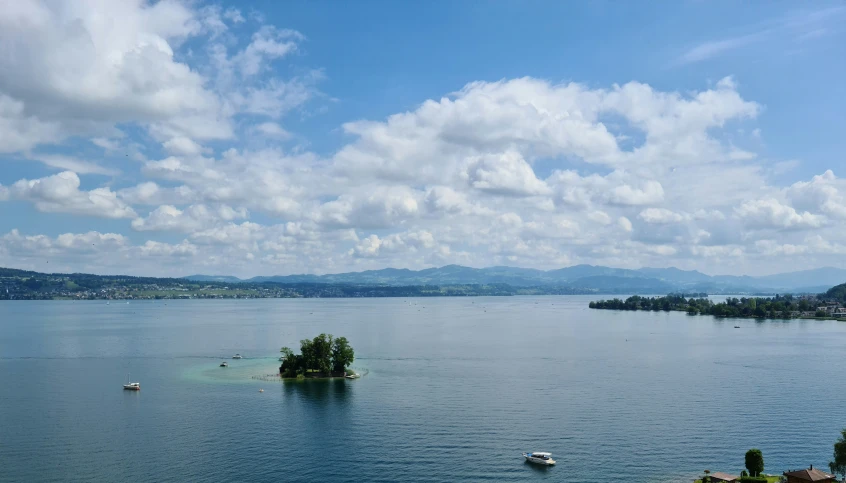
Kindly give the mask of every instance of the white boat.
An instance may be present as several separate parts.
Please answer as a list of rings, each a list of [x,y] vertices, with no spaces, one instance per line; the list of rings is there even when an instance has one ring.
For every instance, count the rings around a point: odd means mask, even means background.
[[[124,390],[136,390],[134,391],[140,390],[140,383],[138,382],[130,382],[129,375],[128,373],[127,380],[127,384],[123,385]]]
[[[233,356],[233,359],[242,359],[242,356],[239,354],[237,354]]]
[[[555,465],[556,461],[552,458],[552,454],[548,452],[533,452],[529,453],[523,453],[523,455],[527,461],[532,463],[550,466],[551,465]]]
[[[228,367],[228,363],[224,361],[220,363],[220,367]]]
[[[279,360],[281,362],[285,360],[285,358],[283,357],[279,357],[278,361]]]

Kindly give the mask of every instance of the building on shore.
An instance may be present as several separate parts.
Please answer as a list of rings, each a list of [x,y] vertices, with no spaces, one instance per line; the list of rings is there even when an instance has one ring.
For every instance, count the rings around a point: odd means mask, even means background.
[[[832,483],[836,483],[837,479],[836,476],[816,469],[812,465],[807,469],[784,472],[783,475],[786,479],[786,483],[806,483],[811,482]]]

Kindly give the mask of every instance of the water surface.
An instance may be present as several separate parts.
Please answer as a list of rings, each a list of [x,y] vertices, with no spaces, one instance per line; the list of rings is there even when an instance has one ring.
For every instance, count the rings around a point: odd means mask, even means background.
[[[841,368],[846,349],[846,324],[829,321],[740,321],[688,316],[682,313],[618,312],[586,309],[590,296],[551,297],[169,301],[120,303],[90,302],[0,302],[0,481],[399,481],[418,482],[467,481],[689,482],[703,470],[740,472],[745,450],[756,446],[763,451],[768,473],[813,465],[825,467],[840,429],[846,425],[846,406],[838,400],[846,387]],[[255,381],[250,376],[274,371],[279,347],[322,332],[347,336],[357,353],[356,366],[370,370],[362,379],[289,383]],[[545,470],[522,462],[521,451],[552,451],[560,464]],[[143,385],[139,393],[121,390],[128,372]],[[246,356],[241,362],[229,359],[235,352]],[[222,359],[231,362],[227,370],[217,367]]]

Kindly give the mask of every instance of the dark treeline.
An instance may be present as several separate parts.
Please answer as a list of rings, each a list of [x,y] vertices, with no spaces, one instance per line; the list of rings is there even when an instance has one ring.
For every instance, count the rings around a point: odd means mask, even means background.
[[[664,311],[685,311],[692,315],[698,314],[725,317],[789,318],[797,312],[804,313],[817,311],[817,298],[800,298],[789,295],[771,297],[729,298],[724,302],[715,303],[706,298],[687,298],[683,295],[677,294],[671,294],[663,297],[649,297],[633,296],[623,300],[619,299],[603,300],[590,303],[588,307],[598,309],[629,310]]]

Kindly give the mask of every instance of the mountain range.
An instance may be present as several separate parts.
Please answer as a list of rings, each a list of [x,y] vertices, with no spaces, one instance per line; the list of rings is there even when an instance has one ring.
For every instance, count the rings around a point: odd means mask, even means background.
[[[547,271],[534,269],[501,266],[485,268],[473,268],[456,265],[449,265],[442,267],[416,270],[389,268],[378,270],[321,275],[308,274],[279,276],[262,276],[245,279],[229,276],[193,275],[184,278],[195,281],[208,281],[232,283],[245,282],[307,283],[383,285],[397,286],[408,285],[505,284],[517,287],[551,286],[564,287],[599,293],[659,293],[680,292],[733,293],[820,293],[833,286],[846,282],[846,269],[828,267],[764,276],[732,276],[728,275],[712,276],[694,270],[690,271],[676,268],[655,268],[625,269],[588,265],[580,265]]]

